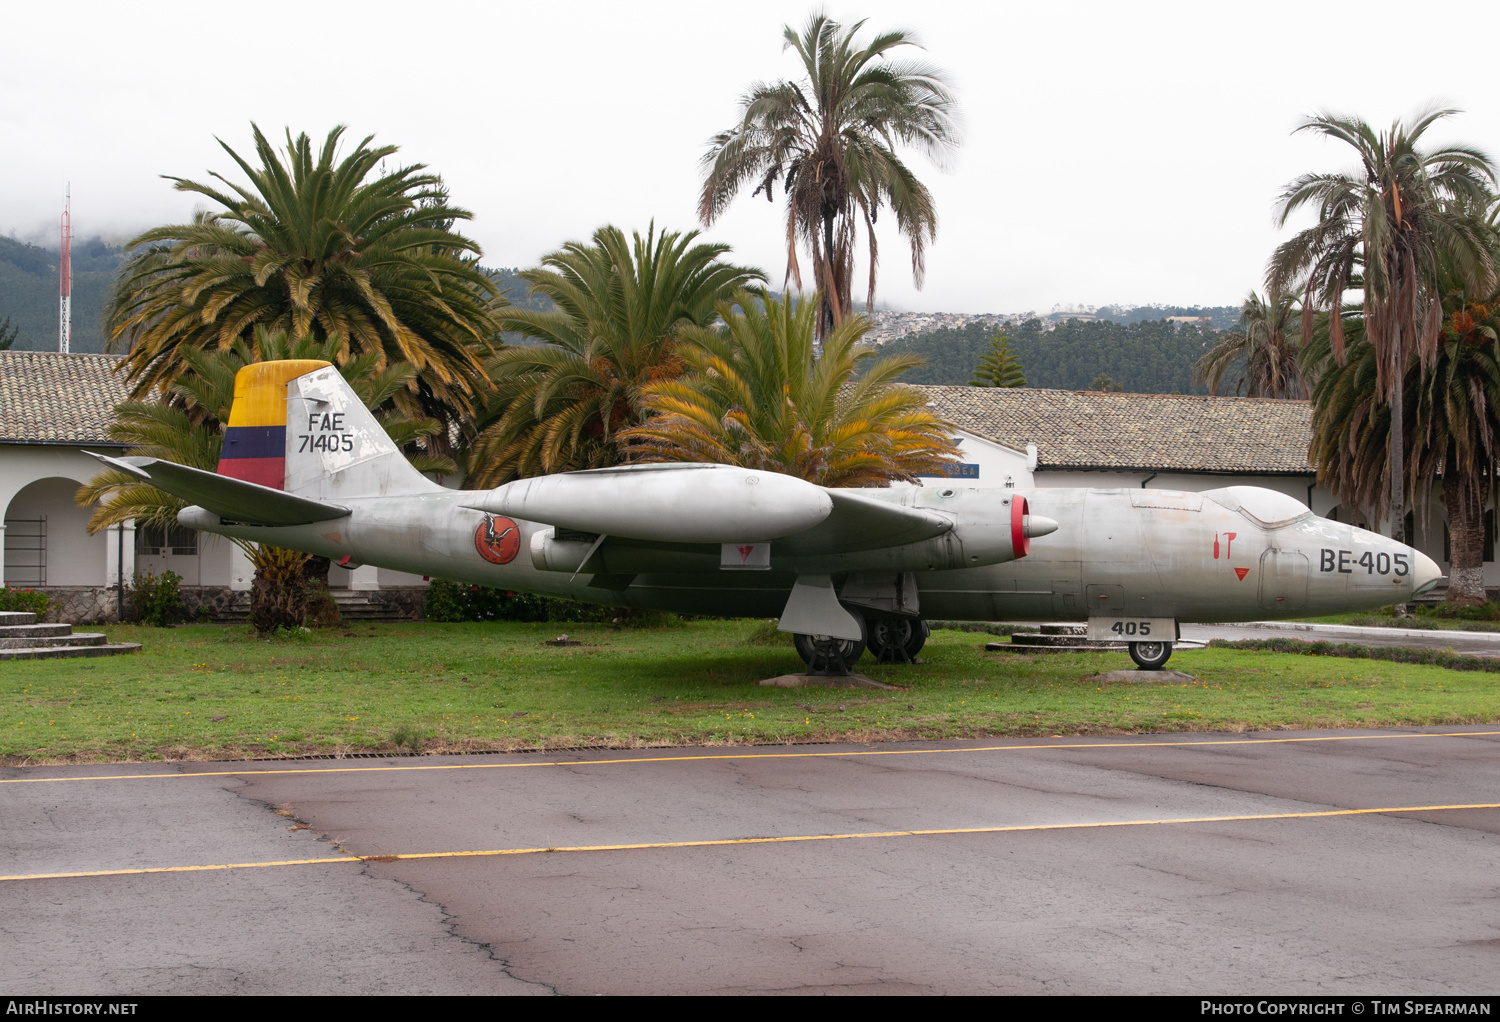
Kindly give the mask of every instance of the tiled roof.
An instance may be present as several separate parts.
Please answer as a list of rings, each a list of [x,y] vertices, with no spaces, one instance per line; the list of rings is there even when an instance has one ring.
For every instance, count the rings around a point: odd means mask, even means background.
[[[108,437],[106,430],[113,419],[113,408],[128,396],[123,381],[111,373],[118,360],[116,356],[27,351],[0,351],[0,443],[88,443],[120,446]]]
[[[1038,445],[1039,467],[1059,469],[1134,469],[1228,473],[1312,474],[1307,455],[1311,440],[1310,407],[1307,401],[1174,395],[1159,395],[955,386],[924,386],[939,415],[965,431],[1021,451],[1029,442]]]

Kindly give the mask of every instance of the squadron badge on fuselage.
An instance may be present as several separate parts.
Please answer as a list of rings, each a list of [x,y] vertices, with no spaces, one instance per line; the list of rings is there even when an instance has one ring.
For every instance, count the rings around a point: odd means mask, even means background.
[[[519,550],[520,538],[518,529],[512,520],[487,514],[476,530],[474,541],[477,551],[485,560],[495,564],[507,564],[515,558]]]

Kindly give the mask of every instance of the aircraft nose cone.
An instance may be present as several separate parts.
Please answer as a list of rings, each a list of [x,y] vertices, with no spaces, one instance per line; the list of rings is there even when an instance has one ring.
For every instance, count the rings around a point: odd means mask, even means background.
[[[1053,533],[1059,528],[1059,522],[1043,516],[1029,514],[1023,517],[1023,531],[1025,536],[1029,538],[1035,538]]]
[[[1415,564],[1413,572],[1413,596],[1421,595],[1429,590],[1439,582],[1443,577],[1441,569],[1429,556],[1415,550]]]

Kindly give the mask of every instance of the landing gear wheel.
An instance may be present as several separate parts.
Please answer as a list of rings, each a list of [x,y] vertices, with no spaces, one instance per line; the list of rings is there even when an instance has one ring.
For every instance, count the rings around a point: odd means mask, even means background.
[[[1129,642],[1129,653],[1132,659],[1141,670],[1160,670],[1170,658],[1172,651],[1172,643],[1168,642],[1158,641],[1154,642]]]
[[[871,652],[880,663],[913,663],[931,632],[926,622],[919,619],[888,617],[867,620],[868,644]]]
[[[856,640],[839,639],[824,635],[811,635],[794,633],[794,646],[808,667],[808,673],[815,675],[847,675],[865,651],[866,642],[863,638]]]

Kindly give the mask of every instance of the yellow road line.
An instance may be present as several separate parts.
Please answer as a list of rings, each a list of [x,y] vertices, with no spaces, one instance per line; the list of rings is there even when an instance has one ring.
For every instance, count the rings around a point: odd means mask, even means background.
[[[626,757],[611,759],[357,767],[320,767],[230,770],[168,773],[71,776],[28,778],[0,778],[0,784],[218,777],[223,776],[425,771],[595,766],[714,760],[798,759],[955,754],[1006,751],[1035,751],[1097,749],[1126,749],[1156,747],[1185,748],[1206,746],[1225,747],[1252,745],[1459,737],[1497,736],[1500,731],[1479,732],[1411,733],[1369,735],[1344,735],[1267,739],[1073,743],[1041,745],[1005,745],[942,749],[911,749],[770,753],[724,753],[678,756]]]
[[[869,839],[989,834],[1187,824],[1321,818],[1382,814],[1463,810],[1500,809],[1500,803],[1485,803],[1374,808],[1136,820],[1121,820],[963,828],[930,829],[695,840],[683,841],[552,847],[539,847],[335,857],[259,862],[8,875],[0,877],[0,882],[7,881],[100,877],[163,873],[175,873],[355,862],[389,862],[428,859],[488,857],[550,853],[648,850]]]

